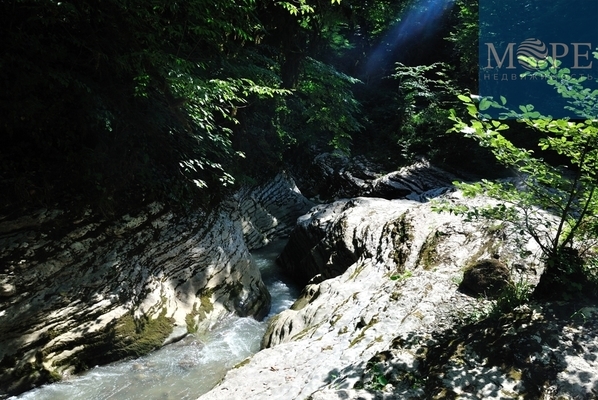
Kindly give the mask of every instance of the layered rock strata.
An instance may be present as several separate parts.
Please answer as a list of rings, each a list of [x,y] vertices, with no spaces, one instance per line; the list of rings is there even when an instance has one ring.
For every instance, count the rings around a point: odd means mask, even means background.
[[[410,165],[388,173],[379,173],[383,169],[362,157],[351,158],[341,154],[331,153],[323,153],[316,157],[308,168],[306,173],[298,174],[298,180],[301,190],[306,196],[320,199],[326,202],[344,198],[351,198],[363,196],[390,199],[409,199],[417,201],[423,201],[441,194],[457,180],[471,180],[475,178],[465,174],[461,171],[451,173],[432,164],[424,158]]]
[[[0,219],[0,379],[0,394],[17,393],[38,384],[58,379],[96,365],[145,353],[192,332],[206,329],[225,314],[233,312],[243,316],[262,317],[268,313],[270,296],[249,253],[250,249],[261,247],[274,237],[288,233],[298,216],[307,211],[312,204],[304,198],[288,175],[282,174],[268,184],[257,189],[241,191],[210,215],[198,212],[178,214],[154,203],[135,214],[127,214],[115,222],[108,222],[87,213],[76,218],[61,209],[42,209],[35,215],[12,220],[6,217]]]

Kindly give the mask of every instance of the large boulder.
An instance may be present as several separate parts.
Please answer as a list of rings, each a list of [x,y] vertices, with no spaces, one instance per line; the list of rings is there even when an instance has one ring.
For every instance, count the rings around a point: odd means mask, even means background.
[[[489,300],[472,298],[458,290],[465,269],[481,260],[487,260],[500,253],[500,261],[512,271],[514,281],[535,285],[541,272],[538,247],[530,237],[515,235],[507,225],[489,228],[454,215],[434,212],[430,204],[411,201],[360,198],[340,201],[311,210],[297,229],[305,231],[306,227],[317,227],[314,241],[304,240],[308,260],[288,256],[285,262],[286,267],[309,282],[293,306],[272,319],[263,340],[264,349],[231,370],[219,385],[199,399],[362,399],[431,398],[435,396],[474,398],[500,398],[503,394],[515,397],[538,392],[536,379],[542,371],[551,371],[553,357],[542,353],[542,348],[554,356],[564,348],[560,340],[572,340],[574,333],[557,336],[563,321],[547,325],[533,322],[552,318],[549,311],[521,310],[521,322],[503,323],[499,330],[492,330],[493,323],[474,326],[462,332],[457,329],[465,321],[474,320],[492,305]],[[500,352],[498,344],[483,356],[477,355],[467,343],[476,335],[477,329],[486,329],[478,334],[495,340],[508,334],[514,346],[517,341],[530,361],[514,367],[493,352]],[[568,366],[580,365],[578,372],[589,379],[583,387],[592,387],[598,380],[596,374],[586,374],[597,361],[591,353],[596,344],[591,341],[584,343],[580,355],[572,355]],[[574,381],[575,377],[567,375],[566,362],[557,365],[544,384],[549,386]],[[475,201],[462,199],[458,192],[444,195],[450,202],[471,204]],[[543,326],[550,327],[551,334],[535,336]],[[596,310],[588,309],[583,315],[595,315]],[[478,341],[475,349],[484,349],[483,341]],[[428,351],[434,351],[434,358],[425,358]],[[525,333],[525,337],[517,337],[517,328]],[[501,346],[511,342],[499,340]],[[598,330],[597,323],[590,331]]]
[[[397,210],[385,210],[381,207],[371,207],[366,215],[352,211],[362,202],[369,203],[385,199],[400,199],[413,200],[402,203],[405,208],[413,206],[414,201],[423,203],[452,191],[452,182],[458,179],[456,175],[440,169],[423,160],[394,172],[375,178],[366,161],[361,159],[351,160],[345,157],[325,154],[317,158],[313,163],[326,172],[322,181],[333,181],[342,182],[341,190],[334,190],[335,195],[352,194],[365,197],[344,198],[329,204],[323,204],[315,207],[299,219],[282,254],[278,257],[278,262],[297,283],[304,284],[313,279],[319,281],[340,275],[351,265],[361,257],[376,254],[378,250],[370,235],[379,233],[378,228],[385,226],[389,220],[391,214],[396,214]],[[394,238],[403,234],[403,226],[399,224],[386,233]],[[344,166],[338,171],[332,167],[338,164]],[[360,179],[355,176],[359,170]]]
[[[494,298],[498,296],[508,285],[512,285],[511,274],[507,266],[496,258],[478,260],[473,264],[465,269],[462,282],[459,286],[460,290],[466,293],[479,296],[484,296]]]
[[[301,194],[289,176],[282,174],[266,186],[243,190],[222,204],[219,209],[209,214],[200,212],[176,213],[156,203],[110,223],[90,213],[75,216],[59,209],[40,210],[37,214],[16,219],[0,216],[0,395],[20,392],[35,385],[58,379],[96,365],[143,354],[192,332],[205,329],[229,312],[261,319],[269,310],[270,296],[249,253],[250,249],[262,246],[275,237],[288,233],[297,217],[313,206]]]
[[[392,203],[394,207],[385,207],[388,203],[385,199],[363,198],[344,199],[325,205],[318,205],[297,220],[297,224],[277,262],[294,281],[300,284],[305,284],[311,280],[318,282],[341,275],[360,258],[374,258],[379,251],[377,238],[384,236],[386,240],[395,241],[408,240],[402,235],[407,235],[405,223],[401,218],[403,212],[415,204],[411,201],[399,201]],[[368,210],[363,213],[356,210]]]
[[[371,182],[379,176],[380,166],[375,165],[363,157],[356,157],[352,158],[338,152],[333,153],[322,153],[312,159],[310,164],[304,165],[296,172],[297,182],[302,192],[308,197],[327,201],[338,198],[347,198],[361,196],[370,191],[372,186]]]

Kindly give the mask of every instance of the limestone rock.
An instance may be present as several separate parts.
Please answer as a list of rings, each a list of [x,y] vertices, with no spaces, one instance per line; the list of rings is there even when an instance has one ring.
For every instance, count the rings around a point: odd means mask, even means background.
[[[463,176],[458,176],[441,169],[423,159],[411,165],[390,173],[378,178],[372,182],[372,187],[369,195],[379,197],[390,199],[405,198],[417,201],[424,202],[431,198],[436,197],[448,191],[454,181],[459,180],[463,180]]]
[[[326,201],[341,198],[346,198],[362,196],[371,191],[372,181],[379,176],[378,172],[380,168],[362,157],[351,158],[340,153],[323,153],[314,158],[310,166],[306,168],[307,173],[298,173],[298,181],[302,192],[308,197],[315,197]]]
[[[376,378],[369,361],[381,353],[391,351],[394,341],[400,335],[424,337],[434,331],[453,328],[455,321],[485,306],[484,302],[462,294],[457,289],[465,266],[498,252],[505,263],[515,263],[529,266],[536,262],[533,258],[520,259],[521,240],[514,241],[511,236],[483,229],[479,224],[463,221],[460,217],[432,212],[429,203],[422,204],[414,201],[359,198],[317,207],[301,220],[297,229],[304,232],[312,230],[314,241],[304,240],[304,244],[310,248],[309,261],[288,256],[284,262],[290,270],[308,266],[309,273],[302,272],[304,281],[320,275],[307,286],[293,307],[272,319],[263,340],[263,349],[238,368],[230,370],[223,382],[200,399],[278,399],[299,398],[342,399],[373,398],[364,387],[376,380],[379,390],[384,389],[384,380]],[[403,353],[396,361],[408,368],[415,368],[418,361],[414,353]],[[427,263],[423,247],[434,252],[434,263]],[[530,254],[537,254],[537,248],[530,239],[527,243]],[[458,193],[450,193],[451,201],[463,202]],[[536,279],[530,269],[523,272],[529,281]],[[390,387],[387,398],[407,398],[392,392]],[[342,269],[335,269],[335,257],[341,260]],[[421,392],[408,392],[415,396]]]
[[[290,177],[281,175],[267,185],[239,192],[210,215],[200,211],[177,214],[155,203],[110,223],[88,212],[77,216],[58,210],[42,210],[31,217],[23,217],[14,221],[0,218],[0,275],[11,275],[11,284],[2,286],[3,296],[0,302],[0,395],[26,390],[34,385],[58,379],[64,374],[76,373],[95,365],[145,353],[183,336],[184,332],[203,330],[228,313],[261,318],[268,313],[270,296],[249,253],[249,249],[260,247],[278,235],[287,234],[298,216],[310,208],[312,203],[303,198]]]
[[[7,283],[2,283],[4,284],[0,284],[0,297],[8,297],[12,296],[17,293],[16,292],[16,288],[14,285]]]
[[[245,189],[235,195],[238,206],[238,217],[242,225],[245,241],[250,249],[255,249],[266,245],[274,237],[288,235],[295,225],[297,218],[307,212],[314,204],[301,193],[288,173],[284,172],[277,176],[271,181],[257,189]]]
[[[298,283],[305,284],[319,274],[319,280],[332,278],[342,274],[361,257],[373,257],[378,251],[375,236],[386,235],[392,240],[401,240],[400,236],[405,222],[400,220],[401,213],[415,204],[410,201],[399,201],[394,203],[393,207],[385,207],[388,203],[385,199],[369,198],[341,199],[331,204],[316,206],[298,220],[285,248],[277,260],[281,267]],[[355,212],[366,208],[368,213]]]
[[[487,399],[517,398],[568,399],[594,398],[598,392],[598,311],[594,305],[580,302],[521,306],[498,318],[484,319],[493,302],[485,297],[475,299],[458,290],[467,266],[477,266],[473,271],[493,270],[504,283],[510,279],[533,287],[542,273],[540,250],[533,240],[507,224],[492,226],[466,221],[455,215],[435,213],[427,199],[440,196],[457,205],[488,205],[492,199],[464,199],[460,193],[444,188],[437,190],[418,180],[400,185],[410,188],[412,201],[359,198],[318,206],[302,217],[279,261],[288,272],[307,285],[292,307],[271,319],[262,343],[263,349],[231,370],[220,384],[200,400],[241,399],[379,400],[444,398]],[[489,281],[477,289],[485,292],[496,289],[496,282]]]
[[[508,398],[561,399],[567,400],[593,398],[598,388],[597,358],[595,352],[598,348],[598,321],[587,317],[598,314],[598,309],[593,305],[580,308],[581,303],[561,303],[521,306],[507,314],[424,335],[403,335],[395,339],[389,349],[372,357],[370,365],[358,387],[371,388],[380,376],[388,377],[387,386],[382,390],[383,398],[434,398],[440,396],[448,398],[502,399]],[[353,393],[342,398],[357,399],[359,394]],[[321,396],[335,393],[327,388]],[[339,398],[333,395],[327,397],[314,396],[313,398]]]
[[[308,170],[307,174],[302,174],[299,185],[302,192],[307,196],[329,201],[345,198],[364,197],[375,197],[389,199],[408,199],[423,202],[447,192],[451,188],[454,181],[472,179],[461,172],[449,172],[433,165],[423,158],[411,165],[386,174],[378,173],[382,169],[361,156],[351,158],[341,154],[333,153],[324,153],[316,157]]]

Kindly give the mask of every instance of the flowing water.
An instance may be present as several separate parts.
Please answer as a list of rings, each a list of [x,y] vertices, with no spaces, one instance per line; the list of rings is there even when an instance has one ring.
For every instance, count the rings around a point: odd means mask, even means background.
[[[265,331],[267,319],[289,307],[297,296],[299,291],[284,282],[274,263],[275,258],[282,250],[285,242],[279,241],[252,253],[262,273],[262,277],[272,296],[272,307],[269,315],[264,321],[259,322],[251,318],[242,318],[231,316],[222,321],[209,332],[196,335],[190,335],[181,341],[167,346],[142,358],[114,363],[109,365],[96,367],[83,374],[65,381],[44,386],[12,399],[30,399],[41,400],[92,399],[96,400],[113,399],[195,399],[215,386],[230,368],[259,350],[261,338]]]

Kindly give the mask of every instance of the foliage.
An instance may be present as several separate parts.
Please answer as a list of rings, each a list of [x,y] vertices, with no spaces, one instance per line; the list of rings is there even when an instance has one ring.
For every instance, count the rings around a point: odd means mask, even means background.
[[[462,183],[457,184],[466,196],[484,194],[500,201],[495,205],[472,209],[474,214],[481,217],[508,221],[530,234],[541,248],[546,265],[546,270],[535,292],[540,297],[553,295],[555,285],[563,285],[561,291],[565,296],[580,293],[586,278],[582,256],[592,255],[598,235],[598,200],[595,193],[598,163],[598,122],[593,119],[578,121],[557,120],[541,116],[531,105],[520,106],[518,112],[507,110],[505,97],[500,99],[500,103],[490,99],[482,99],[477,107],[469,96],[459,95],[460,99],[464,102],[472,119],[468,124],[453,113],[451,118],[455,123],[453,130],[478,141],[481,146],[488,147],[500,163],[518,172],[520,179],[513,181]],[[516,147],[500,133],[509,127],[500,120],[492,120],[480,113],[492,106],[504,110],[504,117],[517,117],[523,123],[543,133],[538,145],[541,150],[556,152],[568,161],[567,165],[555,166],[534,155],[534,151]],[[561,95],[570,101],[571,106],[580,116],[589,117],[595,104],[594,99],[598,91],[592,92],[581,86],[583,79],[572,79],[567,69],[559,69],[557,64],[553,63],[551,68],[540,72]],[[461,208],[457,212],[471,212],[472,210]]]
[[[392,154],[398,140],[401,117],[407,119],[406,129],[414,128],[400,141],[407,154],[442,146],[425,142],[441,119],[441,103],[449,97],[439,92],[433,107],[420,106],[431,98],[409,96],[409,84],[404,91],[388,90],[388,81],[356,79],[369,76],[364,67],[377,50],[389,48],[391,32],[410,8],[411,1],[377,0],[365,3],[356,0],[256,2],[252,0],[174,2],[130,0],[80,1],[15,0],[0,3],[1,34],[0,87],[0,201],[4,204],[48,205],[66,199],[94,203],[108,215],[118,211],[119,205],[131,201],[169,200],[174,204],[216,201],[240,178],[247,182],[279,168],[286,156],[307,149],[333,147],[348,153],[353,147]],[[430,83],[433,71],[418,73],[422,84],[428,84],[428,95],[435,95],[440,86]],[[402,95],[408,97],[401,105],[406,113],[397,118],[397,105]],[[390,57],[376,74],[393,64],[396,53],[384,54]],[[360,105],[364,91],[375,98],[364,107]]]
[[[292,15],[298,15],[309,14],[314,13],[314,8],[308,4],[306,0],[299,0],[297,4],[291,3],[292,2],[280,1],[276,2],[276,4],[285,9]]]
[[[455,9],[456,19],[456,23],[453,27],[447,38],[449,42],[453,43],[455,56],[455,60],[458,66],[457,71],[458,79],[464,83],[466,87],[474,92],[477,92],[478,59],[479,37],[479,29],[478,0],[457,0]]]
[[[406,271],[398,275],[391,275],[390,278],[391,280],[396,281],[402,281],[406,280],[412,276],[412,272],[410,271]]]
[[[400,134],[397,140],[403,156],[407,159],[412,159],[415,154],[426,154],[433,159],[442,149],[439,143],[447,135],[442,134],[449,128],[447,116],[449,108],[457,106],[454,99],[457,92],[454,84],[449,77],[449,66],[443,63],[436,63],[429,65],[423,65],[411,67],[398,63],[395,72],[391,77],[397,81],[400,101],[399,114],[401,120],[400,129]]]
[[[498,318],[508,313],[529,302],[531,298],[533,290],[533,286],[526,279],[522,278],[517,281],[510,283],[501,290],[496,298],[488,303],[487,300],[477,299],[481,302],[474,308],[466,312],[459,312],[459,318],[465,325],[474,324],[489,318]]]
[[[353,0],[324,2],[310,0],[257,3],[252,0],[213,2],[200,0],[188,3],[153,1],[53,2],[45,0],[17,0],[0,4],[0,30],[3,34],[0,91],[0,185],[4,203],[34,203],[47,205],[63,196],[92,200],[110,215],[121,201],[161,199],[179,204],[198,199],[203,202],[216,200],[239,176],[247,181],[276,167],[291,148],[332,146],[349,152],[352,135],[362,129],[361,110],[353,92],[358,81],[338,67],[364,35],[381,34],[396,15],[394,2],[378,0],[366,6]],[[368,10],[365,20],[357,11]]]
[[[371,370],[372,370],[372,378],[370,382],[366,386],[369,390],[376,391],[382,391],[389,382],[382,370],[380,366],[374,365]]]
[[[161,194],[179,199],[196,184],[200,187],[228,184],[232,181],[224,166],[236,155],[230,144],[230,125],[234,124],[233,110],[254,95],[273,95],[277,91],[250,79],[230,79],[222,65],[222,54],[233,55],[259,36],[259,23],[253,19],[253,1],[196,2],[128,1],[110,0],[102,2],[50,2],[43,0],[19,0],[0,4],[3,58],[0,67],[3,78],[0,111],[2,118],[3,158],[2,179],[7,186],[23,186],[26,195],[40,192],[39,187],[54,186],[55,195],[76,186],[80,194],[109,199],[119,195],[142,197]]]
[[[395,72],[386,80],[385,88],[379,88],[372,92],[368,92],[364,106],[368,111],[365,125],[367,137],[361,138],[360,143],[370,143],[378,156],[378,162],[394,161],[393,168],[412,162],[419,156],[423,156],[435,163],[471,169],[472,165],[484,159],[486,169],[493,164],[487,161],[486,151],[472,144],[467,139],[445,133],[452,126],[448,118],[450,109],[455,108],[465,113],[464,109],[456,98],[456,94],[461,90],[453,78],[454,72],[447,63],[438,62],[429,65],[409,66],[400,63],[396,64]],[[389,86],[393,88],[392,92],[388,90]],[[392,81],[392,87],[387,83]]]
[[[359,120],[360,106],[350,89],[360,81],[340,72],[328,65],[311,58],[307,58],[302,69],[300,82],[293,96],[281,98],[278,105],[275,126],[280,139],[296,147],[311,144],[321,148],[329,146],[347,153],[350,151],[351,137],[353,132],[359,131],[362,127]]]
[[[501,316],[528,302],[531,296],[532,290],[532,286],[525,279],[521,279],[516,282],[511,283],[503,289],[490,309],[490,316]]]
[[[390,383],[384,372],[382,364],[374,361],[373,358],[367,362],[366,367],[366,374],[364,374],[364,379],[355,383],[354,389],[365,389],[369,391],[381,391]]]

